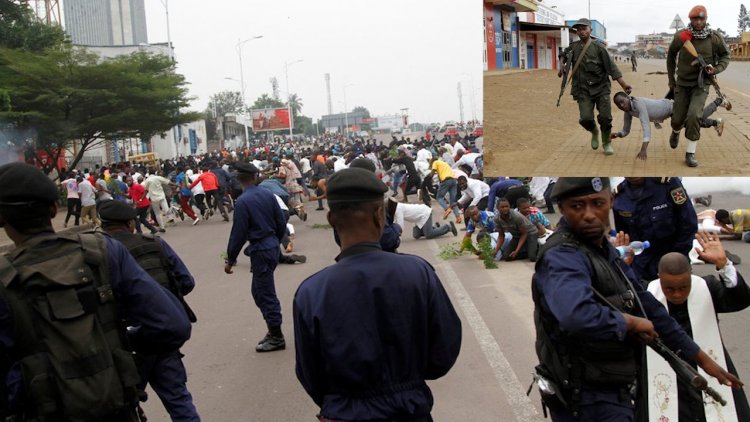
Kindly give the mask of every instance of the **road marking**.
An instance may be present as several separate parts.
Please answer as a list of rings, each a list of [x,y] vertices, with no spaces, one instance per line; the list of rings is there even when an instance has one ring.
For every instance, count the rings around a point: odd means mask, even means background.
[[[522,422],[541,420],[539,413],[525,394],[525,390],[516,376],[508,361],[502,352],[498,343],[490,331],[474,303],[449,263],[441,260],[438,266],[440,270],[445,276],[447,283],[451,288],[463,313],[477,340],[481,349],[492,369],[496,379],[507,397],[517,421]],[[437,244],[433,239],[430,243],[430,248],[436,257],[439,253],[439,249]]]

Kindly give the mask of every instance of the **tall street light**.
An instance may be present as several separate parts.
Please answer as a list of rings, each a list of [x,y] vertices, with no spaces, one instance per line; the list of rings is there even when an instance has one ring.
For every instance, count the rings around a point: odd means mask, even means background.
[[[304,59],[300,59],[290,62],[285,62],[285,75],[287,95],[287,105],[290,122],[289,132],[290,138],[293,136],[293,113],[291,107],[291,93],[289,89],[288,70],[291,65],[302,62]]]
[[[348,121],[348,115],[347,98],[346,93],[347,87],[353,86],[355,84],[346,84],[343,88],[344,98],[345,118],[345,134],[348,139],[348,126],[349,128]]]
[[[240,74],[241,92],[243,107],[245,107],[245,91],[244,74],[242,56],[242,46],[246,43],[252,40],[263,38],[263,35],[258,35],[244,40],[238,39],[238,43],[237,41],[236,48],[238,53],[240,69]]]

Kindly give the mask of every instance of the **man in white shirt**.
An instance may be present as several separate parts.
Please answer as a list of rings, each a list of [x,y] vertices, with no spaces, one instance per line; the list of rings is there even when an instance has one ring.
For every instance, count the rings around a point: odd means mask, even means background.
[[[81,222],[84,224],[93,223],[95,227],[100,225],[96,210],[96,190],[92,184],[88,180],[79,176],[77,177],[78,187],[78,191],[81,201]]]
[[[458,187],[462,194],[457,203],[460,208],[465,208],[469,206],[476,206],[481,211],[486,210],[488,203],[488,199],[490,188],[490,186],[484,182],[479,180],[468,178],[464,175],[457,176]]]
[[[152,209],[155,215],[158,224],[161,229],[165,229],[165,227],[162,216],[162,211],[165,215],[169,215],[170,209],[169,205],[166,199],[166,195],[164,191],[164,185],[170,185],[170,180],[156,174],[152,174],[144,181],[143,185],[147,192],[147,196],[151,203]],[[173,217],[169,219],[173,222]]]
[[[432,209],[424,204],[417,204],[399,203],[395,198],[390,197],[386,208],[389,215],[393,220],[393,222],[403,228],[405,220],[415,224],[413,228],[413,237],[417,239],[421,238],[430,239],[442,236],[450,231],[457,237],[457,230],[453,222],[449,222],[449,225],[437,225],[433,226]]]
[[[432,153],[426,148],[424,144],[420,144],[419,148],[417,152],[417,156],[416,161],[420,162],[429,163],[432,158]]]
[[[464,151],[465,149],[464,145],[463,145],[459,139],[459,135],[455,134],[453,135],[452,135],[450,140],[450,144],[452,147],[452,152],[454,156],[457,155],[459,151]]]
[[[464,150],[460,150],[455,154],[458,158],[451,167],[458,168],[462,166],[462,165],[467,166],[471,169],[470,175],[475,175],[479,173],[476,164],[476,159],[482,155],[478,153],[468,152]]]

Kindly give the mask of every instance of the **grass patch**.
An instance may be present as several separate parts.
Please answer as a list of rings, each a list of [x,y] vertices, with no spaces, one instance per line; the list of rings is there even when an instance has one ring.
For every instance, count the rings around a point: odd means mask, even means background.
[[[441,246],[438,255],[440,258],[445,260],[458,258],[460,256],[464,255],[471,254],[471,252],[466,250],[461,251],[459,243],[455,242],[453,243],[445,244]]]

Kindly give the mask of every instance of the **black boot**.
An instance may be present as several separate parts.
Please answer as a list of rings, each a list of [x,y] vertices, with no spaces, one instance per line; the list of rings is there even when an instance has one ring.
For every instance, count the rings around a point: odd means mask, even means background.
[[[669,140],[670,147],[673,149],[676,149],[678,145],[680,133],[672,131]]]
[[[285,340],[281,330],[280,326],[272,326],[268,326],[269,331],[266,335],[256,347],[256,352],[262,353],[285,349]]]

